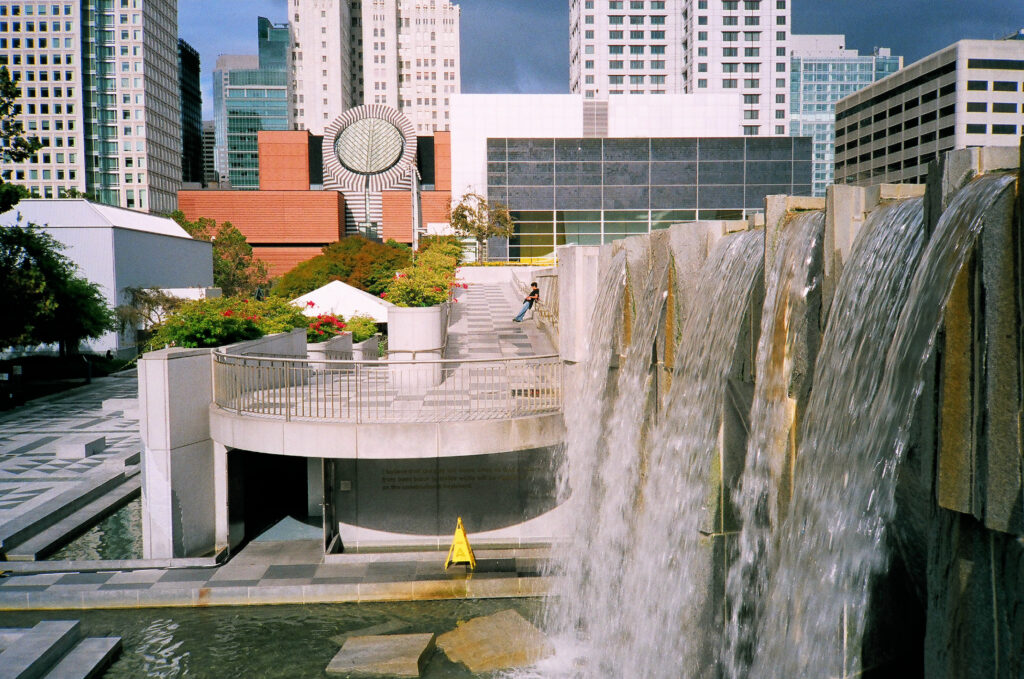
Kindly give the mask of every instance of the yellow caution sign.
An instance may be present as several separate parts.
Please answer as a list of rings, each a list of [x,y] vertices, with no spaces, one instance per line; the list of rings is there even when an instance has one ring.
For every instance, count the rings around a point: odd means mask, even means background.
[[[452,543],[445,564],[445,569],[452,565],[466,565],[471,569],[475,570],[476,566],[476,562],[474,554],[469,542],[460,516],[458,518],[457,525]]]

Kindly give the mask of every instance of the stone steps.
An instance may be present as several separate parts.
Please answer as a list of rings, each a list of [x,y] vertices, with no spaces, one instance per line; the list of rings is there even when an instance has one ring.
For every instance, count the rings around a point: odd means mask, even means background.
[[[82,637],[78,621],[43,621],[26,631],[11,645],[0,654],[0,679],[36,679],[44,676],[47,671],[76,645]]]
[[[91,679],[100,675],[121,650],[121,641],[120,637],[92,638],[82,638],[79,621],[42,621],[32,628],[23,630],[12,629],[0,630],[0,634],[8,639],[8,644],[0,654],[0,679]]]
[[[139,495],[141,486],[141,477],[136,471],[127,480],[52,524],[40,532],[8,549],[5,554],[8,561],[33,561],[43,559],[83,532]]]
[[[84,639],[68,653],[44,675],[42,679],[93,679],[102,675],[104,671],[113,661],[120,652],[121,648],[121,637],[95,637]]]
[[[0,552],[6,552],[15,546],[40,533],[123,483],[126,477],[125,470],[115,468],[102,470],[91,474],[80,483],[39,506],[32,512],[18,516],[0,526]]]

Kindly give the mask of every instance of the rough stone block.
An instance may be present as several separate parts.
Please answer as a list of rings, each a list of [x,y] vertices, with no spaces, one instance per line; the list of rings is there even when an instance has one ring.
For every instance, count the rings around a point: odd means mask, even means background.
[[[509,609],[492,615],[472,619],[460,625],[454,630],[438,637],[437,644],[453,662],[462,663],[472,672],[479,673],[531,665],[541,659],[552,654],[553,650],[542,633],[516,611]]]
[[[101,453],[106,449],[106,443],[105,436],[82,435],[78,436],[64,437],[57,445],[57,457],[63,459],[80,459]]]
[[[333,674],[342,674],[352,677],[419,677],[430,653],[434,648],[434,635],[430,633],[417,634],[349,637],[325,670]]]

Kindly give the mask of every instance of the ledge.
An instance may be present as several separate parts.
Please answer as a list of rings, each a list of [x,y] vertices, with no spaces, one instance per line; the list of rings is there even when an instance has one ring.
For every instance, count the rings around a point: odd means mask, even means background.
[[[564,441],[564,422],[561,412],[498,420],[472,421],[448,421],[424,423],[354,423],[274,419],[233,413],[211,404],[210,409],[210,432],[213,440],[228,447],[256,452],[306,457],[352,459],[409,459],[494,454],[559,445]]]

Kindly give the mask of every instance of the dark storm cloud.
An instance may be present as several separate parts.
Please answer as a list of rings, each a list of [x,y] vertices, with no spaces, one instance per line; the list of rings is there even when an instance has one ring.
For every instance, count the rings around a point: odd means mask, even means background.
[[[462,91],[469,93],[528,92],[535,93],[559,93],[568,91],[568,0],[461,0]]]
[[[868,54],[874,46],[891,47],[894,55],[903,55],[907,65],[961,39],[990,39],[1003,37],[1024,26],[1024,0],[845,0],[794,0],[792,5],[793,31],[798,34],[819,33],[844,33],[847,37],[847,46]]]

